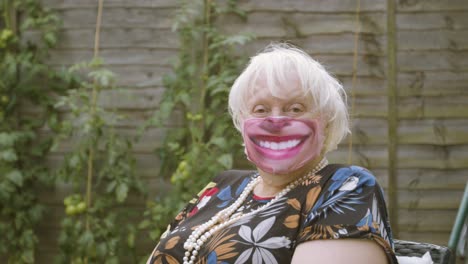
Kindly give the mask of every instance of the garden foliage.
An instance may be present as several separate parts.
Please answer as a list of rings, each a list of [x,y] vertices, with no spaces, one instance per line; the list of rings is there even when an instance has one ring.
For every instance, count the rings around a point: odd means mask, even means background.
[[[59,238],[60,252],[59,263],[120,263],[123,259],[136,261],[135,244],[135,226],[128,220],[132,216],[129,209],[119,210],[118,206],[126,201],[132,188],[136,193],[144,192],[143,186],[135,174],[131,140],[117,134],[114,127],[121,117],[114,111],[105,109],[97,104],[100,93],[105,89],[114,89],[115,77],[113,73],[103,67],[102,61],[98,58],[94,58],[91,62],[77,64],[70,69],[70,74],[82,76],[76,89],[70,90],[56,102],[55,107],[69,110],[72,118],[66,119],[62,124],[61,136],[76,142],[71,152],[67,153],[65,160],[58,174],[58,180],[70,184],[73,191],[64,201],[66,216],[62,222],[62,228]]]
[[[185,1],[177,14],[174,28],[180,35],[180,48],[178,60],[173,64],[173,73],[165,76],[164,83],[167,89],[163,96],[159,109],[150,121],[151,125],[162,126],[180,113],[184,113],[180,127],[168,131],[164,144],[157,152],[162,162],[160,176],[170,180],[172,185],[169,192],[148,203],[148,208],[145,214],[146,218],[141,224],[140,228],[149,228],[151,239],[157,240],[177,212],[217,174],[224,170],[232,168],[233,164],[243,155],[240,136],[233,126],[227,108],[227,101],[230,87],[240,72],[240,67],[246,62],[236,55],[236,49],[253,38],[250,34],[227,35],[223,33],[216,21],[223,16],[233,16],[245,18],[245,13],[236,6],[236,1],[229,1],[221,5],[218,1],[198,0],[194,1]]]
[[[51,69],[44,62],[49,50],[56,44],[57,34],[60,24],[57,16],[42,7],[37,1],[25,0],[2,0],[0,8],[1,14],[0,27],[0,177],[0,255],[8,257],[1,259],[7,263],[33,263],[38,240],[35,229],[46,209],[38,200],[39,190],[46,190],[56,179],[47,167],[45,158],[52,145],[51,133],[59,128],[58,113],[54,108],[54,96],[62,94],[75,84],[74,79],[64,72]]]

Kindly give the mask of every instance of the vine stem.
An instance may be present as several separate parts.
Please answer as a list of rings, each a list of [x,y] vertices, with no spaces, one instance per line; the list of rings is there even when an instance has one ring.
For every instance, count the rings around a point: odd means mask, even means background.
[[[90,208],[92,200],[92,194],[91,190],[92,186],[93,170],[93,164],[95,153],[95,145],[91,144],[89,147],[88,163],[87,177],[86,198],[86,202],[87,208]],[[99,0],[98,5],[98,11],[97,16],[95,37],[94,48],[94,52],[93,59],[96,59],[99,55],[100,30],[102,21],[103,0]],[[93,122],[95,121],[97,99],[98,95],[98,84],[95,80],[92,91],[90,110],[90,117]],[[90,227],[90,217],[89,212],[86,216],[86,231],[89,231]],[[89,263],[87,255],[85,258],[85,264]]]
[[[211,0],[204,0],[204,24],[205,30],[203,36],[203,55],[202,68],[203,70],[201,78],[201,82],[200,103],[199,101],[200,109],[200,114],[204,117],[205,100],[207,87],[206,86],[206,81],[208,77],[208,70],[209,48],[208,50],[209,40],[208,33],[207,31],[210,25],[211,7]],[[205,129],[205,125],[203,121],[201,123],[201,130],[200,137],[201,135],[200,141],[204,137]]]
[[[4,1],[4,10],[5,24],[5,28],[10,29],[11,29],[11,25],[10,10],[9,1]]]

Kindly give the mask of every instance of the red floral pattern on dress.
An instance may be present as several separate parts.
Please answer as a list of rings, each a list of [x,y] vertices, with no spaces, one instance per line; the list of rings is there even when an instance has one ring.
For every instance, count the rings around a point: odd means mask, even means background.
[[[199,201],[195,207],[189,212],[187,216],[190,217],[194,215],[202,208],[211,200],[212,196],[216,195],[219,191],[220,190],[216,187],[205,190],[201,195],[200,194]]]

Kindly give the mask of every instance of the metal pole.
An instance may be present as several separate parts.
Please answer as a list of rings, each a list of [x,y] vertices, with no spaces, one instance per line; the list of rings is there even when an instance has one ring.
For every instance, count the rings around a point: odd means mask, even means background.
[[[453,251],[454,256],[456,253],[456,247],[457,247],[460,236],[461,230],[465,221],[467,215],[468,207],[468,184],[467,182],[465,189],[463,197],[459,207],[458,211],[450,237],[448,245],[449,249]]]

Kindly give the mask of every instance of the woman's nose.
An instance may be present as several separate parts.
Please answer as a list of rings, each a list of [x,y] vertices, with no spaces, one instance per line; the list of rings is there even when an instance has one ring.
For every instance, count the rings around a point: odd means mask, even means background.
[[[271,114],[270,117],[279,117],[283,116],[283,111],[280,109],[275,107],[271,110]]]
[[[261,128],[269,132],[278,132],[285,127],[290,125],[290,118],[284,117],[266,117],[260,125]]]

